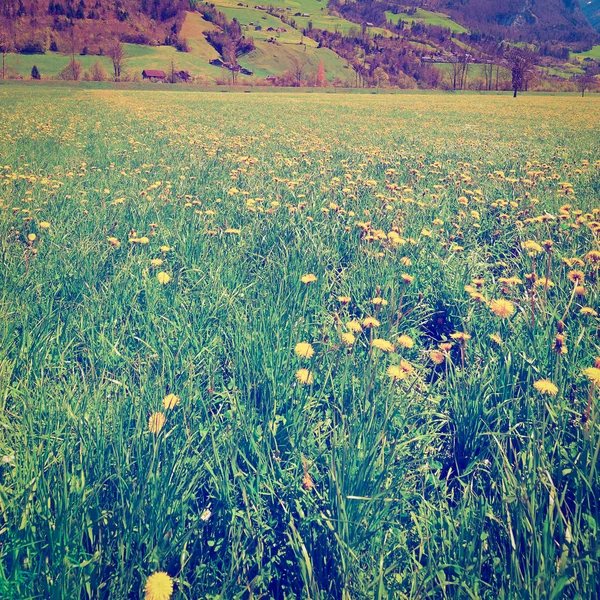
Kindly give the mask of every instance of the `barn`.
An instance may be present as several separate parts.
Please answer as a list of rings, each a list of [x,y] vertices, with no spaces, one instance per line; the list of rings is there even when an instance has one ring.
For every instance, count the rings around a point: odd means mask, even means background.
[[[142,71],[142,75],[143,79],[153,81],[164,81],[166,78],[166,73],[161,70],[156,70],[148,69]]]

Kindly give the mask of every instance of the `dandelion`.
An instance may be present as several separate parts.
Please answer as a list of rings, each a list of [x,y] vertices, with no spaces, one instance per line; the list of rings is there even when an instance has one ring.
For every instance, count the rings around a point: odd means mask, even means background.
[[[471,339],[471,335],[467,333],[461,332],[457,332],[450,334],[450,337],[455,340],[460,341],[458,342],[464,343],[470,339]]]
[[[594,367],[589,367],[583,370],[583,374],[587,376],[590,381],[595,385],[600,387],[600,368]]]
[[[499,334],[489,334],[489,338],[494,342],[499,345],[503,345],[503,341]]]
[[[401,366],[397,365],[390,365],[387,369],[387,375],[391,378],[395,380],[399,380],[406,379],[407,373]]]
[[[556,396],[558,392],[557,386],[548,379],[542,379],[537,381],[533,385],[534,387],[540,394],[545,395]]]
[[[408,349],[410,349],[414,347],[414,342],[412,338],[406,334],[401,334],[397,339],[398,344],[402,347]]]
[[[541,277],[535,281],[535,286],[538,287],[550,288],[555,286],[554,282],[549,279],[546,277]]]
[[[144,588],[145,596],[145,600],[169,600],[173,592],[173,581],[169,575],[165,572],[156,572],[148,577]]]
[[[537,254],[541,253],[543,250],[542,246],[541,246],[536,242],[532,240],[529,240],[522,243],[522,247],[526,250],[528,250],[531,256],[535,256]]]
[[[351,332],[346,332],[341,334],[341,339],[343,344],[347,346],[351,346],[355,343],[356,339],[353,333]]]
[[[314,349],[310,343],[306,342],[300,342],[295,346],[294,351],[297,356],[303,358],[310,359],[315,353]]]
[[[166,416],[161,412],[153,412],[149,418],[148,424],[148,428],[151,433],[158,434],[163,427],[166,421]]]
[[[313,384],[314,380],[312,373],[306,368],[302,368],[297,370],[295,376],[298,382],[303,385],[309,385]]]
[[[171,410],[175,408],[180,402],[179,396],[175,394],[171,393],[165,396],[163,400],[163,406],[165,410]]]
[[[159,249],[160,249],[161,252],[166,253],[170,251],[171,251],[171,247],[170,247],[167,245],[161,245]]]
[[[163,285],[164,285],[168,284],[171,280],[172,279],[168,273],[160,271],[156,276],[159,282]]]
[[[389,303],[386,300],[380,297],[377,297],[372,299],[372,304],[373,304],[377,306],[385,306]]]
[[[597,317],[599,313],[592,308],[590,307],[584,307],[580,309],[580,313],[581,315]]]
[[[445,357],[444,353],[438,350],[434,350],[429,353],[430,358],[434,364],[438,365],[443,363],[445,359]]]
[[[568,279],[573,283],[577,283],[579,284],[583,282],[585,277],[584,273],[580,270],[571,270],[567,275]]]
[[[379,327],[380,323],[376,318],[372,317],[368,317],[363,320],[363,326],[369,328]]]
[[[162,259],[156,258],[150,261],[151,266],[154,267],[158,267],[162,265],[164,261]]]
[[[414,278],[415,277],[405,273],[401,275],[401,279],[407,284],[410,284],[413,280],[414,282]]]
[[[514,304],[508,300],[502,299],[498,299],[490,301],[489,307],[492,313],[498,317],[504,319],[508,318],[514,314],[516,309]]]
[[[307,274],[301,277],[301,282],[308,285],[316,281],[317,281],[317,278],[314,274],[310,273],[312,274]]]
[[[381,338],[377,338],[372,340],[372,347],[376,348],[384,352],[394,352],[394,345],[390,342]]]
[[[440,343],[439,346],[440,350],[444,352],[449,352],[451,349],[453,345],[453,343],[447,342],[442,342],[444,343]]]
[[[362,332],[362,327],[360,323],[356,320],[351,320],[346,323],[346,326],[348,330],[354,333],[358,333]]]
[[[28,241],[31,242],[35,241],[37,238],[36,234],[32,233],[30,233],[27,237]]]
[[[408,267],[413,265],[412,260],[408,257],[403,257],[400,260],[400,262],[403,266]]]
[[[49,229],[51,225],[50,224],[50,223],[46,221],[43,221],[39,223],[39,227],[42,229]]]
[[[341,304],[346,305],[350,303],[351,299],[349,296],[340,296],[339,295],[338,300]]]
[[[119,247],[121,244],[119,240],[117,238],[113,237],[108,237],[107,240],[113,247]]]

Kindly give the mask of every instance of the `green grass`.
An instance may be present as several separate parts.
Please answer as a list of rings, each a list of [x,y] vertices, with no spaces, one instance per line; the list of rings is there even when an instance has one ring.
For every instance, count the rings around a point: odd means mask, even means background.
[[[453,94],[354,95],[140,91],[10,83],[0,87],[0,598],[141,599],[148,576],[162,570],[174,579],[173,600],[265,598],[297,599],[472,598],[597,598],[600,575],[599,393],[589,369],[600,356],[598,337],[600,193],[599,97]],[[168,393],[179,396],[176,407],[163,405]]]
[[[571,59],[577,59],[582,60],[586,58],[590,58],[596,60],[600,60],[600,45],[593,46],[593,48],[586,52],[578,53],[571,53]]]
[[[419,22],[427,25],[443,27],[449,29],[454,33],[468,33],[468,29],[452,20],[448,15],[442,13],[434,12],[418,8],[414,14],[408,14],[403,12],[396,14],[389,11],[385,13],[388,20],[395,24],[400,20],[410,23],[413,22]]]

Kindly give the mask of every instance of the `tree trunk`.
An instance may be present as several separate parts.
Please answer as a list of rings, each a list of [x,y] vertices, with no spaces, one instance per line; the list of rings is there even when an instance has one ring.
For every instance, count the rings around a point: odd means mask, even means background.
[[[517,90],[515,87],[514,92],[514,93],[513,97],[516,98],[517,96]]]

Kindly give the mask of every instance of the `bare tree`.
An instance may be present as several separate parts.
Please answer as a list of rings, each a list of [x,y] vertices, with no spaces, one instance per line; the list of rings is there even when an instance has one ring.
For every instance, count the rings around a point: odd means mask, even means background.
[[[2,54],[2,79],[5,80],[5,72],[6,68],[5,64],[6,60],[6,55],[11,51],[12,47],[12,43],[10,37],[7,32],[0,29],[0,51]]]
[[[292,69],[296,85],[300,86],[302,82],[306,65],[306,59],[300,60],[295,57],[291,57]]]
[[[594,88],[599,83],[595,76],[588,72],[572,77],[572,81],[574,81],[578,88],[581,93],[582,97],[584,97],[586,91]]]
[[[124,61],[126,57],[125,56],[123,45],[117,40],[109,46],[107,54],[111,60],[113,65],[114,77],[115,81],[120,81]]]
[[[529,72],[533,64],[533,58],[529,50],[520,48],[514,48],[509,55],[509,62],[511,67],[512,81],[513,97],[517,98],[517,92],[522,90],[526,87],[529,77]]]
[[[493,80],[494,66],[493,62],[487,60],[483,65],[483,70],[485,79],[486,91],[492,91]]]
[[[452,65],[453,88],[453,90],[457,90],[457,83],[460,83],[460,77],[462,66],[457,56],[455,56]]]

